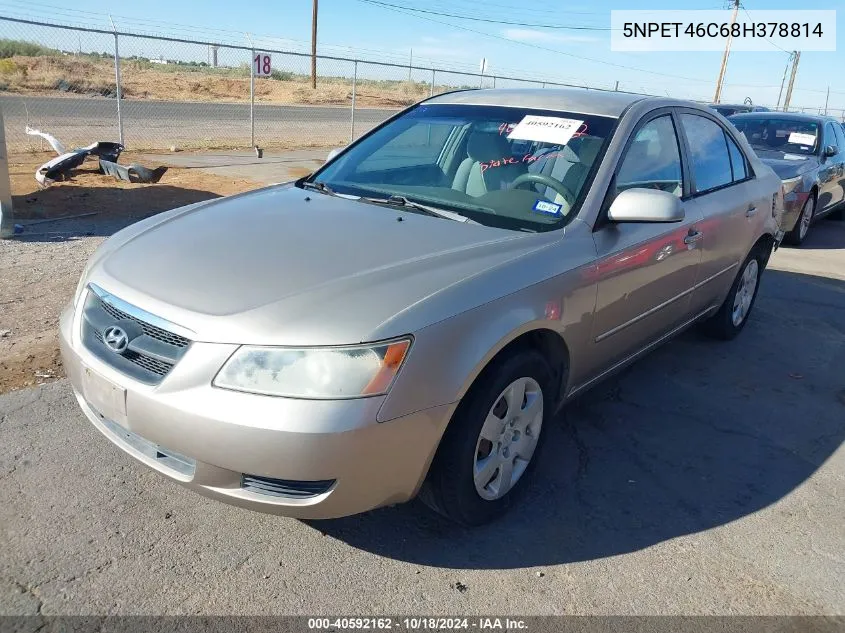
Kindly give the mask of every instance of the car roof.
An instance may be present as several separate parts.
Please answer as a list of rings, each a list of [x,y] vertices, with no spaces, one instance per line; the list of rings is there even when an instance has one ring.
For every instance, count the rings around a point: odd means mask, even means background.
[[[823,115],[793,112],[769,111],[771,112],[751,112],[733,114],[730,118],[734,119],[771,118],[776,118],[784,120],[806,121],[819,122],[832,122],[839,123],[839,120],[834,117]]]
[[[547,89],[476,89],[456,91],[438,95],[426,100],[426,104],[459,104],[505,106],[567,111],[613,117],[618,118],[629,105],[650,98],[643,95],[622,92],[573,88],[551,88]]]

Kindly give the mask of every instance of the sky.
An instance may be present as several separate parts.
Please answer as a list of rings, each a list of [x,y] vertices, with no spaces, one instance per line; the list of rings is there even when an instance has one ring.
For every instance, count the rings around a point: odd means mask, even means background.
[[[721,52],[611,52],[609,31],[609,27],[611,9],[724,9],[726,0],[381,0],[319,0],[318,51],[325,54],[408,64],[412,55],[414,65],[478,72],[482,57],[487,60],[487,73],[612,88],[619,82],[618,89],[702,100],[712,100],[722,56]],[[217,40],[287,50],[308,51],[310,46],[312,0],[251,0],[242,3],[220,0],[148,0],[114,5],[112,18],[119,30],[159,34],[202,40]],[[731,52],[721,102],[739,102],[749,98],[755,103],[775,105],[788,59],[787,53],[772,46],[769,52]],[[802,52],[792,103],[796,107],[823,107],[830,88],[829,108],[845,110],[845,52],[839,45],[836,52]],[[64,4],[54,0],[0,0],[0,15],[109,29],[109,18],[101,0],[78,0]],[[168,46],[141,41],[121,45],[124,53],[168,57]],[[801,9],[837,9],[837,32],[843,32],[845,1],[802,0]],[[742,5],[747,10],[795,10],[795,0],[743,0]],[[0,32],[2,38],[31,32],[32,28],[5,24]],[[89,36],[81,49],[108,46],[107,36]],[[415,80],[428,80],[429,73],[414,71]],[[543,28],[532,25],[566,26],[571,28]]]

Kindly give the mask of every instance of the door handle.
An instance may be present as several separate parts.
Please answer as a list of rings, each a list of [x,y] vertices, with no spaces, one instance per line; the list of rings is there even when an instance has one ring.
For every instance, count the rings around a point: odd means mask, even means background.
[[[756,206],[751,206],[747,209],[746,213],[746,217],[752,217],[757,213],[757,209]]]
[[[703,233],[699,231],[695,230],[690,230],[689,234],[683,238],[684,243],[688,245],[693,244],[697,242],[703,238]]]

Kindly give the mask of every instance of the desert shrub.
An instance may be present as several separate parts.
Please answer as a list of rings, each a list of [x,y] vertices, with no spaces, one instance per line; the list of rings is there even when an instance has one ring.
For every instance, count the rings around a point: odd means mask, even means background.
[[[56,55],[61,54],[58,50],[49,48],[33,43],[20,40],[16,40],[4,38],[0,38],[0,58],[5,59],[16,55],[25,56]]]
[[[12,59],[4,58],[0,60],[0,74],[7,75],[12,74],[18,70],[18,66]]]

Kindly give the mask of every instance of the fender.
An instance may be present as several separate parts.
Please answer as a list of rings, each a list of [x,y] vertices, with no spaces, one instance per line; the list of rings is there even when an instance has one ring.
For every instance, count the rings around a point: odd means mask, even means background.
[[[413,360],[404,367],[379,411],[378,420],[384,422],[438,404],[451,404],[460,400],[496,354],[520,336],[535,330],[550,330],[560,335],[569,352],[570,380],[577,378],[577,373],[570,370],[579,366],[589,341],[596,295],[594,284],[583,284],[583,276],[577,268],[568,274],[557,276],[422,329],[416,332],[410,355]],[[549,310],[550,306],[557,306],[557,310]],[[448,355],[449,362],[443,362]]]

